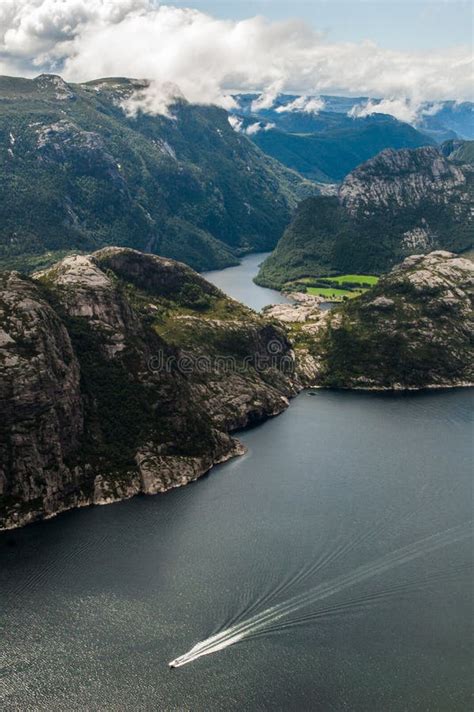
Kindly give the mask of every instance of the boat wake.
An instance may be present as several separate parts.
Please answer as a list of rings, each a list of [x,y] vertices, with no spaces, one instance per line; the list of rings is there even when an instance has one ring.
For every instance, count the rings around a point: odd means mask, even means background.
[[[217,652],[255,634],[286,627],[280,621],[290,615],[316,603],[339,593],[345,589],[370,579],[378,575],[422,557],[430,553],[466,539],[472,536],[471,521],[426,537],[366,564],[360,566],[347,573],[337,576],[287,600],[270,607],[238,623],[231,625],[224,630],[194,645],[189,651],[170,662],[168,666],[175,668],[188,664],[203,656]],[[320,610],[291,622],[301,623],[334,611],[339,611],[350,605],[361,605],[408,588],[402,584],[387,591],[358,599],[347,604],[338,605]]]

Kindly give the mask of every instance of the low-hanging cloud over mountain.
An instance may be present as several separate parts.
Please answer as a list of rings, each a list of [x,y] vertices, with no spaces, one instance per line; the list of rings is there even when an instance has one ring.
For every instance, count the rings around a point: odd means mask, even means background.
[[[370,99],[363,103],[355,105],[348,113],[351,117],[360,118],[375,114],[389,114],[406,123],[416,123],[424,118],[424,116],[433,115],[441,108],[441,104],[424,103],[419,100],[408,98],[393,98],[377,100]]]
[[[323,99],[316,97],[309,97],[303,95],[288,103],[279,106],[276,110],[277,113],[285,113],[300,112],[304,113],[317,114],[325,108],[325,103]]]
[[[271,107],[280,91],[309,96],[323,92],[385,97],[384,108],[400,118],[414,116],[423,100],[472,99],[472,53],[468,46],[433,52],[406,52],[383,49],[368,40],[362,43],[332,42],[299,20],[272,22],[259,16],[240,21],[221,20],[194,9],[184,9],[160,4],[154,0],[3,0],[0,4],[0,73],[31,76],[43,71],[61,73],[68,81],[82,81],[103,76],[131,76],[151,79],[150,87],[140,93],[135,108],[163,114],[174,92],[183,94],[189,101],[216,104],[229,109],[234,107],[231,91],[260,91],[259,108]],[[360,113],[381,109],[371,105],[360,109]],[[314,103],[311,110],[320,108]]]

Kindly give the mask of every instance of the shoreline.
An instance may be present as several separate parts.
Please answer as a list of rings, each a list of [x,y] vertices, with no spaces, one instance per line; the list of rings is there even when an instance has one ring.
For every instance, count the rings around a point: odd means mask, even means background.
[[[245,455],[248,449],[237,438],[233,438],[234,446],[225,454],[206,464],[202,463],[190,477],[183,476],[161,489],[154,491],[146,491],[143,487],[142,477],[138,474],[132,476],[129,485],[119,494],[105,493],[101,487],[104,483],[103,475],[96,475],[94,493],[89,499],[81,497],[74,503],[57,509],[43,516],[30,518],[26,516],[22,521],[16,522],[0,528],[0,535],[4,532],[11,531],[50,520],[67,512],[88,507],[109,505],[128,500],[140,495],[147,496],[161,495],[196,482],[203,477],[210,474],[217,465],[224,464],[235,458]],[[291,397],[287,407],[275,413],[271,413],[264,419],[253,425],[236,429],[234,433],[244,432],[260,425],[264,425],[267,421],[280,415],[291,407],[291,401],[301,394],[321,391],[369,393],[390,393],[394,394],[431,392],[433,391],[474,388],[474,383],[468,382],[460,382],[456,384],[431,384],[419,387],[410,386],[380,387],[366,387],[338,388],[314,385],[304,386]],[[184,464],[177,461],[177,465]]]
[[[460,382],[453,384],[430,384],[422,386],[408,386],[396,385],[392,387],[384,386],[365,386],[341,387],[319,386],[317,385],[305,387],[307,391],[316,390],[321,390],[345,392],[400,393],[407,392],[418,392],[438,390],[448,390],[457,389],[474,388],[474,382]]]

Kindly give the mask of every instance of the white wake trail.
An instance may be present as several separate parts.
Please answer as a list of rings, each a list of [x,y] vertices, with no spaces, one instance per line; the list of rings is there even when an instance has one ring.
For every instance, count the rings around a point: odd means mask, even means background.
[[[187,652],[169,663],[170,667],[179,667],[194,661],[200,657],[219,651],[261,630],[269,627],[281,619],[307,606],[334,595],[348,587],[362,582],[396,567],[410,562],[436,550],[468,538],[471,534],[470,522],[424,538],[390,553],[374,561],[360,566],[347,574],[342,574],[327,582],[319,584],[308,591],[294,596],[287,601],[277,604],[198,643]]]

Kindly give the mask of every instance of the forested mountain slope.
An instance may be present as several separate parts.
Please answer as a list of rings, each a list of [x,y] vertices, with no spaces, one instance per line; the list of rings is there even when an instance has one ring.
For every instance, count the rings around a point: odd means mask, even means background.
[[[107,244],[123,245],[180,259],[198,269],[231,265],[242,251],[271,249],[280,237],[300,199],[318,191],[315,186],[262,153],[249,139],[231,129],[226,111],[210,106],[193,106],[180,99],[171,107],[169,116],[131,115],[125,102],[146,83],[127,79],[107,79],[72,85],[53,75],[42,75],[33,80],[8,77],[0,77],[0,266],[28,269],[49,262],[71,250],[91,251]]]

